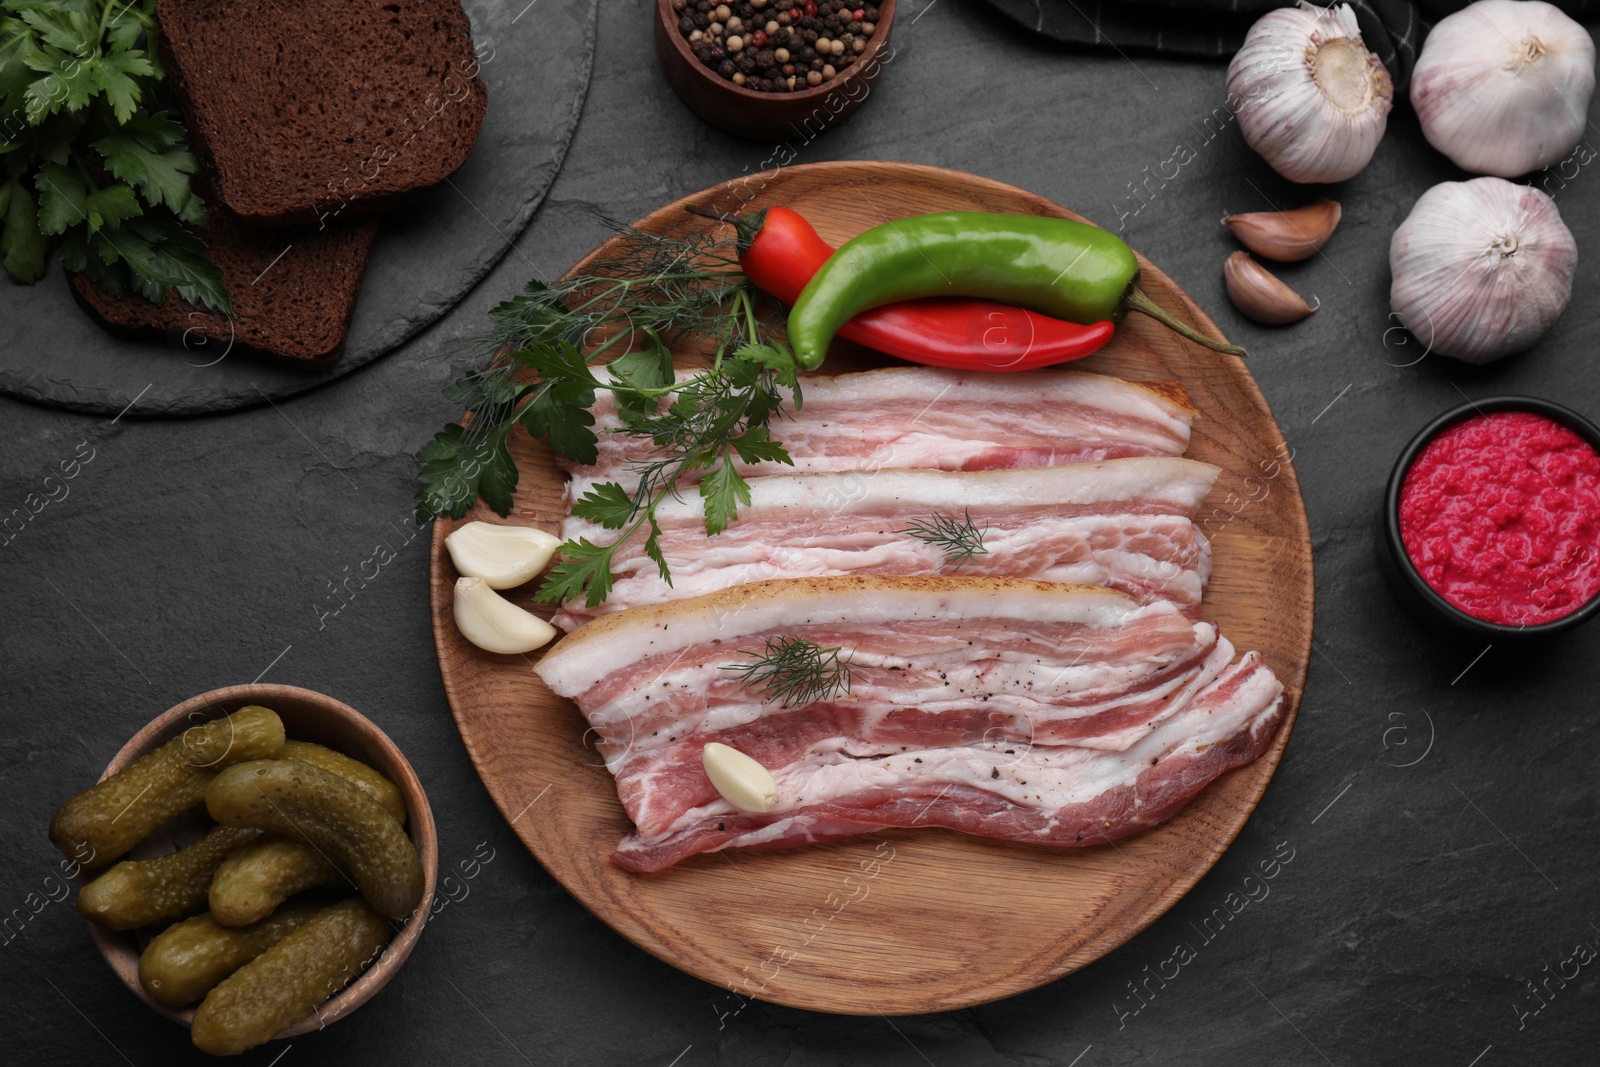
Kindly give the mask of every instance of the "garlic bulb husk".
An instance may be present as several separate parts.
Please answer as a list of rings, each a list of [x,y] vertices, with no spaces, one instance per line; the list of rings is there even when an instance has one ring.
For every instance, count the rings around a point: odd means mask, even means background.
[[[1556,7],[1540,0],[1482,0],[1441,20],[1427,37],[1412,78],[1410,96],[1428,142],[1468,172],[1511,178],[1560,162],[1577,145],[1587,124],[1587,112],[1595,87],[1595,46],[1587,30]]]
[[[1577,258],[1576,244],[1551,198],[1539,190],[1492,176],[1459,183],[1442,183],[1425,192],[1392,237],[1390,255],[1392,273],[1391,308],[1402,324],[1429,350],[1478,364],[1530,347],[1555,323],[1569,302]]]
[[[1298,8],[1281,8],[1268,13],[1255,23],[1229,67],[1227,79],[1228,105],[1237,114],[1245,141],[1284,177],[1298,183],[1337,182],[1353,177],[1368,164],[1383,136],[1393,100],[1392,83],[1380,60],[1363,45],[1354,13],[1347,3],[1323,9],[1302,1]]]
[[[455,584],[453,602],[454,619],[460,632],[473,644],[486,651],[502,654],[516,654],[529,652],[548,644],[558,633],[550,623],[524,610],[502,597],[480,578],[462,576]]]
[[[531,580],[546,568],[560,543],[559,539],[544,531],[529,527],[496,524],[475,521],[464,524],[446,537],[446,547],[457,570],[463,576],[480,578],[493,589],[513,588]]]

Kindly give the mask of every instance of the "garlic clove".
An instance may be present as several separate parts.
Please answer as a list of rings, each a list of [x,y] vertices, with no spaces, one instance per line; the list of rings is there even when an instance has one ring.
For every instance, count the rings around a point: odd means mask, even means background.
[[[455,621],[461,633],[473,644],[486,651],[503,654],[516,654],[529,652],[548,644],[558,633],[551,624],[515,605],[498,594],[482,579],[474,577],[461,577],[454,586],[453,610]]]
[[[1288,211],[1261,212],[1231,215],[1223,219],[1223,223],[1247,248],[1261,256],[1281,262],[1293,262],[1308,258],[1320,250],[1331,236],[1342,216],[1342,208],[1337,202],[1324,198],[1301,208]]]
[[[1481,177],[1465,182],[1444,182],[1424,192],[1391,239],[1391,310],[1426,350],[1476,363],[1488,362],[1529,347],[1553,326],[1570,301],[1578,247],[1551,198],[1537,189],[1495,177]]]
[[[1587,112],[1595,87],[1595,46],[1587,30],[1559,9],[1541,0],[1482,0],[1440,20],[1429,33],[1414,71],[1409,94],[1428,142],[1466,171],[1511,178],[1560,162],[1577,146],[1587,124]]]
[[[1320,304],[1310,305],[1284,283],[1255,261],[1246,252],[1234,252],[1226,261],[1224,270],[1228,294],[1235,305],[1243,314],[1257,322],[1269,325],[1283,325],[1299,321],[1316,311]]]
[[[778,799],[777,785],[771,773],[760,763],[743,752],[721,743],[711,742],[704,746],[702,760],[707,775],[722,797],[739,810],[752,813],[767,813],[773,809]]]
[[[1298,6],[1271,10],[1252,26],[1243,45],[1230,64],[1227,77],[1227,108],[1237,115],[1245,141],[1285,178],[1300,183],[1336,182],[1352,177],[1367,165],[1381,140],[1393,101],[1393,85],[1382,63],[1363,44],[1355,15],[1348,3],[1322,8],[1302,1]]]
[[[456,568],[461,575],[481,579],[493,589],[507,589],[526,583],[546,568],[560,543],[557,537],[536,528],[474,521],[464,524],[446,537],[446,547]]]

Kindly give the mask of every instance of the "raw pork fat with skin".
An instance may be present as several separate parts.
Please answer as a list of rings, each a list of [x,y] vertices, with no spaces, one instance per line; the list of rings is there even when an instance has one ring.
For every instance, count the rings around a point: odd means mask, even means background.
[[[911,752],[872,761],[816,759],[775,771],[781,805],[766,815],[747,815],[721,801],[684,815],[668,832],[652,837],[628,835],[612,857],[622,867],[642,873],[661,870],[695,854],[729,848],[789,848],[895,827],[936,827],[1029,844],[1069,847],[1099,845],[1150,829],[1174,815],[1215,778],[1260,756],[1270,745],[1284,715],[1282,686],[1252,652],[1231,672],[1125,752],[1108,752],[1071,746],[1034,746],[1024,751],[1002,742]]]
[[[998,374],[919,367],[896,367],[836,376],[801,376],[802,406],[785,405],[784,414],[773,421],[773,437],[782,441],[795,463],[735,464],[745,475],[899,468],[974,470],[1048,466],[1138,456],[1180,456],[1186,449],[1196,411],[1179,385],[1169,382],[1140,383],[1081,371],[1044,371]],[[650,458],[651,442],[623,432],[610,392],[601,389],[593,409],[600,450],[595,465],[563,464],[570,475],[568,500],[578,500],[594,483],[616,481],[631,490],[636,484],[630,465]]]
[[[960,574],[1023,577],[1070,584],[1105,585],[1144,600],[1168,599],[1196,618],[1210,566],[1209,546],[1191,520],[1220,472],[1214,465],[1156,456],[1045,468],[966,472],[913,470],[765,476],[751,481],[751,501],[727,529],[713,538],[704,533],[703,500],[687,496],[664,502],[657,511],[662,547],[674,579],[669,587],[644,551],[642,529],[611,558],[615,584],[605,603],[589,609],[581,599],[568,601],[554,623],[570,631],[593,617],[634,606],[703,594],[750,581],[863,573],[906,575]],[[970,520],[982,532],[984,552],[953,564],[940,547],[915,537],[906,527],[937,515]],[[569,515],[561,531],[562,540],[604,544],[615,535],[592,522]]]
[[[698,852],[730,847],[785,847],[891,826],[938,825],[1002,838],[1058,845],[1084,844],[1083,827],[1095,824],[1100,841],[1138,832],[1175,811],[1219,773],[1262,752],[1281,714],[1282,686],[1253,652],[1229,668],[1232,651],[1209,624],[1191,622],[1169,603],[1142,604],[1113,590],[1001,578],[902,578],[858,576],[764,582],[606,616],[562,640],[535,669],[554,692],[574,698],[603,740],[601,747],[642,832],[622,845],[616,861],[634,870],[655,870]],[[795,636],[846,649],[858,678],[851,692],[810,706],[784,709],[745,689],[730,667],[778,636]],[[744,816],[718,797],[709,800],[681,746],[743,730],[766,731],[764,752],[781,791],[773,813]]]

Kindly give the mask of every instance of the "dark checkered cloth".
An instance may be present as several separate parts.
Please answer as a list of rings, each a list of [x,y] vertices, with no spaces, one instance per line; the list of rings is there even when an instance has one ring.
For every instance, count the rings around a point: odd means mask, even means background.
[[[982,0],[1031,31],[1058,41],[1122,50],[1146,50],[1205,58],[1227,58],[1239,49],[1250,26],[1265,12],[1286,5],[1283,0],[1010,0]],[[1359,20],[1365,45],[1381,58],[1399,90],[1404,90],[1427,28],[1444,16],[1467,5],[1464,0],[1349,0]],[[1583,22],[1600,18],[1600,0],[1555,0],[1556,5]]]

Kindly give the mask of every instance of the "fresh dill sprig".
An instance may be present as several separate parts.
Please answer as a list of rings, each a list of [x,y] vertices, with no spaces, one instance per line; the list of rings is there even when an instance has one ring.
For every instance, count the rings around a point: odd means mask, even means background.
[[[743,652],[753,660],[749,663],[725,665],[721,669],[741,674],[744,686],[787,707],[809,704],[851,691],[854,679],[852,658],[837,647],[825,648],[806,638],[789,636],[766,639],[764,652]]]
[[[989,553],[984,541],[988,528],[979,529],[972,519],[968,508],[961,518],[937,512],[929,518],[913,522],[901,531],[927,543],[937,546],[943,551],[947,563],[957,570],[975,555]]]
[[[536,280],[490,313],[493,328],[481,343],[498,357],[489,369],[457,381],[445,394],[468,409],[472,417],[449,425],[420,450],[419,522],[446,514],[460,518],[480,495],[499,515],[508,514],[519,476],[506,441],[517,425],[575,464],[594,463],[599,452],[593,407],[598,390],[612,392],[623,434],[648,441],[647,456],[629,469],[631,489],[616,481],[594,485],[573,505],[573,514],[619,533],[605,545],[582,539],[566,542],[535,598],[548,602],[582,597],[591,608],[605,601],[612,587],[611,563],[619,547],[644,530],[645,550],[665,581],[671,581],[655,516],[660,502],[678,494],[680,481],[698,479],[707,534],[720,533],[750,499],[749,487],[735,463],[793,462],[769,428],[786,402],[803,403],[792,353],[771,336],[775,322],[762,315],[731,247],[700,230],[683,239],[650,234],[607,220],[618,234],[583,271],[548,285]],[[671,349],[691,343],[712,351],[706,367],[678,380]],[[621,344],[624,352],[610,359],[604,380],[592,370]]]

